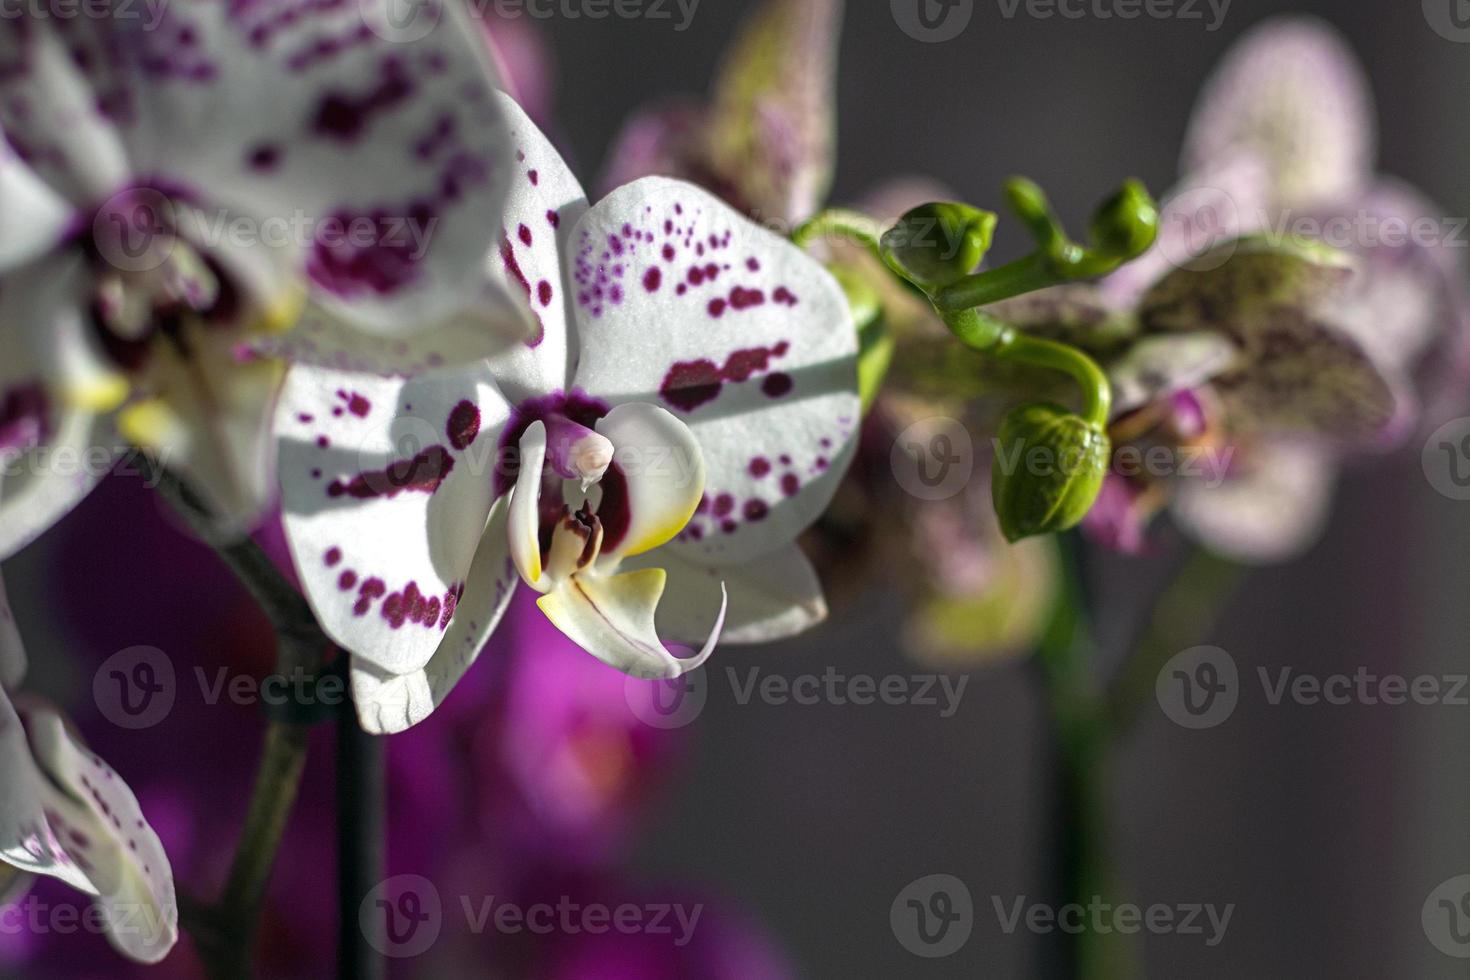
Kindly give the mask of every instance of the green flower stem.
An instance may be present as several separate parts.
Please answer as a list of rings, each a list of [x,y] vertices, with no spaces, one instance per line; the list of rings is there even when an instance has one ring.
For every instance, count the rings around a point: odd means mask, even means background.
[[[1146,705],[1152,702],[1158,673],[1172,656],[1199,643],[1219,618],[1225,604],[1236,594],[1247,572],[1245,566],[1216,556],[1204,549],[1190,549],[1158,599],[1127,659],[1118,669],[1107,688],[1107,711],[1110,728],[1119,734],[1130,731]]]
[[[1192,547],[1185,548],[1163,576],[1163,584],[1146,607],[1119,669],[1109,684],[1101,684],[1093,667],[1094,653],[1087,616],[1088,602],[1080,563],[1081,537],[1074,532],[1058,539],[1064,555],[1065,586],[1034,662],[1041,672],[1050,708],[1056,765],[1053,804],[1054,903],[1086,903],[1123,891],[1108,857],[1108,794],[1114,749],[1153,697],[1156,675],[1168,658],[1201,640],[1241,581],[1245,568]],[[1043,974],[1082,980],[1120,980],[1137,975],[1137,952],[1127,936],[1086,931],[1072,937],[1049,935],[1043,951],[1047,968]]]
[[[793,243],[804,250],[814,242],[829,237],[839,237],[855,243],[865,248],[881,261],[883,261],[879,240],[883,229],[871,218],[859,212],[837,208],[824,210],[795,229],[791,236]]]
[[[1105,430],[1110,417],[1112,401],[1111,386],[1105,373],[1093,359],[1078,349],[1065,344],[1039,338],[1011,329],[1006,329],[990,352],[996,356],[1063,372],[1075,379],[1081,388],[1084,396],[1083,418],[1101,430]]]
[[[1109,740],[1099,687],[1092,665],[1095,653],[1080,562],[1081,538],[1075,531],[1059,538],[1066,571],[1063,590],[1034,661],[1043,680],[1050,711],[1054,754],[1051,839],[1048,851],[1053,862],[1054,907],[1076,904],[1086,908],[1096,896],[1104,899],[1114,891],[1107,855],[1107,803]],[[1043,947],[1044,975],[1085,980],[1112,980],[1130,975],[1124,966],[1130,958],[1126,938],[1084,930],[1077,934],[1049,934]]]
[[[193,938],[211,980],[245,980],[250,977],[261,910],[278,850],[299,790],[306,759],[309,726],[273,720],[267,726],[250,803],[220,901],[211,904],[180,898],[181,924]],[[278,636],[277,668],[280,673],[317,673],[332,643],[321,630],[307,603],[253,539],[218,539],[203,501],[180,477],[146,458],[141,463],[159,493],[200,538],[208,543],[251,593],[271,621]]]
[[[934,297],[935,306],[942,314],[990,304],[1042,289],[1081,280],[1098,278],[1116,270],[1125,261],[1120,258],[1094,254],[1069,241],[1054,251],[1040,251],[1002,266],[971,275],[939,290]]]

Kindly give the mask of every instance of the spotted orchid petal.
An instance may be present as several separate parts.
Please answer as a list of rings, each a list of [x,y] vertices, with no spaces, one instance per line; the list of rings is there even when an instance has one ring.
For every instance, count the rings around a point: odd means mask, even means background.
[[[841,288],[820,265],[784,240],[751,223],[706,192],[684,183],[649,177],[618,190],[588,212],[572,234],[569,287],[581,353],[573,385],[613,404],[644,402],[665,407],[691,430],[700,447],[708,477],[705,498],[687,530],[667,547],[698,563],[716,565],[739,563],[784,547],[826,507],[853,453],[860,407],[856,386],[857,333]]]
[[[178,937],[178,914],[170,864],[161,842],[147,822],[133,793],[108,765],[77,742],[56,713],[45,708],[24,712],[24,719],[44,785],[43,794],[49,810],[47,818],[53,832],[60,837],[71,861],[86,874],[107,925],[109,941],[124,955],[144,963],[157,963],[171,950]]]
[[[111,424],[84,405],[104,405],[113,402],[116,377],[102,367],[85,336],[80,309],[50,302],[66,292],[66,271],[39,261],[0,278],[0,560],[15,553],[54,524],[84,498],[110,469],[115,453]],[[20,323],[50,323],[51,330],[37,332],[18,329]],[[50,312],[50,320],[34,319]],[[44,340],[40,349],[31,341]]]
[[[794,543],[767,555],[741,564],[714,568],[691,561],[669,549],[661,549],[624,561],[626,569],[663,568],[669,577],[655,617],[660,637],[689,646],[703,643],[726,601],[729,606],[720,637],[722,644],[750,644],[771,642],[799,634],[826,620],[828,608],[815,568]]]
[[[284,524],[299,577],[320,623],[331,638],[354,655],[354,663],[390,675],[412,675],[424,670],[439,649],[463,654],[462,634],[448,632],[463,597],[493,502],[498,431],[509,413],[484,364],[403,379],[353,375],[301,365],[290,370],[277,414]],[[474,610],[478,625],[494,616],[488,604]]]
[[[1456,333],[1454,325],[1463,292],[1460,249],[1453,247],[1457,236],[1445,231],[1446,211],[1409,186],[1392,179],[1379,181],[1364,198],[1349,205],[1327,209],[1311,218],[1330,243],[1351,247],[1360,260],[1361,274],[1332,302],[1329,317],[1360,340],[1383,363],[1406,369],[1420,359],[1436,340]]]
[[[1142,407],[1160,398],[1201,385],[1229,370],[1238,360],[1240,351],[1229,339],[1217,333],[1200,332],[1191,334],[1151,336],[1137,341],[1106,367],[1113,393],[1113,410],[1115,417]]]
[[[1252,445],[1248,462],[1217,486],[1198,480],[1179,481],[1177,495],[1172,505],[1173,518],[1187,533],[1221,555],[1252,564],[1284,561],[1302,554],[1320,535],[1327,519],[1335,470],[1325,453],[1303,443],[1283,442]]]
[[[391,734],[404,731],[427,718],[447,697],[460,678],[471,667],[504,615],[516,588],[518,574],[508,555],[508,500],[502,496],[493,507],[465,583],[442,641],[423,668],[401,674],[386,673],[364,658],[354,658],[351,673],[353,698],[362,728],[372,734]]]
[[[567,292],[570,286],[563,264],[574,228],[589,207],[583,188],[551,144],[517,104],[503,95],[499,102],[517,162],[503,214],[496,224],[497,242],[489,252],[491,265],[518,289],[532,310],[536,323],[531,337],[509,352],[494,359],[496,378],[507,397],[516,402],[562,388],[568,381],[577,356],[575,331],[571,328]]]
[[[1336,249],[1300,240],[1274,243],[1263,237],[1226,242],[1201,258],[1199,264],[1177,268],[1154,284],[1140,300],[1137,316],[1146,331],[1219,331],[1249,348],[1257,321],[1255,311],[1267,305],[1312,310],[1341,294],[1356,272],[1359,264],[1349,255]]]
[[[1186,140],[1183,169],[1187,172],[1243,150],[1257,156],[1267,165],[1275,207],[1307,207],[1356,194],[1372,173],[1376,139],[1371,97],[1360,66],[1340,36],[1320,20],[1296,17],[1269,21],[1250,32],[1225,59],[1203,91]]]
[[[656,630],[655,615],[668,578],[664,569],[652,568],[604,577],[596,574],[577,575],[538,599],[538,606],[563,633],[603,662],[631,676],[648,679],[673,678],[702,666],[715,649],[724,623],[726,604],[723,594],[718,614],[703,646],[695,656],[687,659],[676,658],[665,649]]]
[[[131,959],[154,964],[167,954],[178,939],[178,915],[170,865],[159,839],[145,819],[134,795],[110,767],[75,741],[59,715],[44,706],[17,712],[9,697],[0,691],[0,771],[8,791],[0,805],[0,860],[24,871],[52,876],[96,897],[112,946]]]
[[[498,347],[497,332],[523,334],[525,320],[512,296],[488,275],[483,263],[510,174],[507,145],[489,81],[488,54],[456,8],[433,1],[416,9],[412,24],[395,22],[386,0],[339,7],[282,0],[248,7],[190,2],[155,12],[157,20],[121,15],[77,19],[11,18],[0,32],[0,72],[6,79],[0,124],[20,157],[87,216],[112,195],[142,183],[178,200],[249,215],[262,238],[284,237],[295,247],[296,267],[328,310],[369,332],[399,339],[473,309],[486,328],[487,354]]]
[[[1317,435],[1325,438],[1374,444],[1381,441],[1395,419],[1406,396],[1404,380],[1380,363],[1352,336],[1333,324],[1307,315],[1292,307],[1267,307],[1253,314],[1250,339],[1239,368],[1215,380],[1230,428],[1236,434]]]

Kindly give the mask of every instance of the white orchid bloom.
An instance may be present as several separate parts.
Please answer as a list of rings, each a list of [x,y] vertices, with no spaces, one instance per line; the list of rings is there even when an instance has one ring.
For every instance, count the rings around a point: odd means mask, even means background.
[[[154,10],[94,9],[85,17],[51,17],[40,11],[0,20],[0,447],[9,472],[0,506],[0,557],[13,553],[76,504],[108,466],[112,423],[127,440],[185,472],[232,526],[248,526],[275,490],[269,425],[284,368],[271,354],[384,370],[482,358],[524,339],[532,326],[524,304],[487,274],[477,257],[490,248],[513,168],[483,44],[450,10],[426,37],[418,37],[437,0],[419,9],[414,23],[395,29],[388,0],[339,5],[290,0],[242,6],[213,0],[182,0]]]
[[[437,706],[486,643],[519,580],[541,593],[540,606],[559,628],[601,660],[638,677],[673,677],[704,662],[721,633],[730,642],[758,642],[794,634],[824,618],[825,606],[814,571],[793,541],[826,507],[854,451],[860,407],[856,384],[857,337],[844,294],[823,266],[694,185],[656,177],[628,184],[594,207],[544,136],[506,99],[520,165],[493,261],[528,293],[541,324],[537,336],[518,349],[472,368],[375,379],[307,365],[292,368],[278,416],[285,527],[307,595],[327,633],[352,655],[353,693],[365,728],[382,733],[415,725]],[[701,648],[688,660],[669,655],[664,638]]]
[[[111,942],[120,953],[147,964],[162,960],[178,938],[178,916],[170,863],[157,836],[145,820],[134,795],[110,767],[76,740],[59,714],[48,706],[23,699],[15,704],[10,696],[24,676],[26,661],[15,624],[0,581],[0,786],[0,866],[0,897],[0,901],[18,901],[33,874],[50,875],[96,898]]]

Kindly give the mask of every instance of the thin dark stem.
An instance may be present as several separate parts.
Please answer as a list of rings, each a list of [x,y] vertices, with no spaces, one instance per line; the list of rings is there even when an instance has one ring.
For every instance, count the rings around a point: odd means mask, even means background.
[[[1075,534],[1062,538],[1066,585],[1036,659],[1044,679],[1052,718],[1053,773],[1050,846],[1054,908],[1074,904],[1086,907],[1095,896],[1105,901],[1119,888],[1108,858],[1108,785],[1116,738],[1129,729],[1153,693],[1156,675],[1168,658],[1199,641],[1213,625],[1222,606],[1240,581],[1243,568],[1186,545],[1163,575],[1163,585],[1145,607],[1139,626],[1123,637],[1125,647],[1112,683],[1104,687],[1098,675],[1087,612],[1092,606],[1086,587],[1080,537]],[[1085,929],[1075,935],[1048,933],[1042,952],[1042,975],[1067,980],[1111,980],[1136,974],[1134,950],[1125,937]]]
[[[1073,905],[1087,906],[1092,898],[1106,893],[1106,736],[1093,664],[1094,656],[1080,538],[1076,533],[1061,538],[1066,574],[1064,590],[1035,660],[1044,678],[1052,723],[1051,818],[1048,851],[1051,860],[1052,906],[1058,909]],[[1106,938],[1085,930],[1075,934],[1056,932],[1047,935],[1041,951],[1043,976],[1067,980],[1108,976],[1104,966],[1108,953],[1101,947]]]
[[[386,962],[380,951],[384,948],[385,917],[376,914],[363,916],[358,913],[365,898],[384,878],[385,806],[385,763],[384,740],[363,732],[353,711],[342,712],[337,725],[338,886],[339,896],[339,980],[382,980],[386,975]]]
[[[221,899],[212,905],[181,897],[181,922],[192,937],[212,980],[245,980],[252,975],[253,953],[263,902],[279,847],[298,793],[307,753],[308,724],[272,719],[265,734],[251,799]],[[277,635],[277,671],[282,674],[317,674],[331,645],[306,602],[254,540],[243,536],[221,536],[202,499],[180,477],[144,457],[139,461],[152,484],[197,536],[209,544],[253,596],[272,623]]]

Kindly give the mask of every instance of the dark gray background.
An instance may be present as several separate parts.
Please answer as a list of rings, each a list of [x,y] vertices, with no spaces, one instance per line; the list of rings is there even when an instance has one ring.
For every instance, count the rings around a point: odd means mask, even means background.
[[[1121,751],[1112,797],[1116,843],[1133,901],[1236,903],[1226,941],[1210,950],[1196,937],[1145,937],[1142,948],[1150,977],[1457,977],[1470,967],[1433,949],[1420,928],[1420,907],[1436,883],[1470,870],[1470,707],[1269,707],[1254,678],[1257,665],[1324,674],[1367,668],[1407,674],[1465,672],[1470,506],[1439,497],[1421,476],[1417,445],[1356,472],[1343,484],[1328,537],[1305,561],[1255,572],[1211,639],[1233,653],[1249,681],[1239,710],[1221,729],[1185,733],[1153,709]],[[989,896],[1040,895],[1046,884],[1040,805],[1044,716],[1029,674],[1018,666],[976,674],[957,717],[942,721],[931,708],[738,706],[717,663],[689,780],[649,833],[640,863],[651,871],[708,880],[757,907],[810,977],[1018,977],[1032,973],[1036,939],[1001,934]],[[1118,178],[1135,174],[1159,192],[1172,182],[1179,143],[1197,88],[1228,44],[1256,22],[1284,10],[1318,13],[1345,31],[1373,78],[1381,113],[1383,169],[1424,187],[1453,216],[1470,208],[1464,94],[1470,90],[1470,48],[1432,33],[1416,0],[1292,3],[1236,0],[1218,33],[1198,21],[1005,20],[997,0],[979,0],[968,32],[948,44],[920,44],[899,31],[884,0],[851,3],[842,43],[840,162],[835,199],[852,200],[879,180],[906,172],[933,175],[979,206],[997,207],[1002,178],[1020,172],[1042,181],[1075,228]],[[594,171],[624,115],[647,99],[673,92],[701,93],[746,4],[705,0],[687,33],[644,21],[546,22],[559,67],[558,129],[584,174]],[[880,595],[801,644],[723,655],[723,662],[819,673],[829,664],[874,675],[911,670],[896,644],[897,603]],[[963,951],[945,960],[921,961],[901,949],[888,928],[889,904],[908,881],[938,871],[966,880],[978,904],[975,933]],[[1108,565],[1104,601],[1123,601],[1150,573],[1138,562]]]

